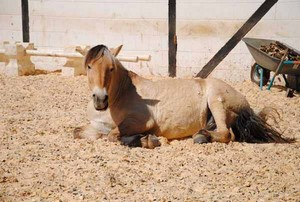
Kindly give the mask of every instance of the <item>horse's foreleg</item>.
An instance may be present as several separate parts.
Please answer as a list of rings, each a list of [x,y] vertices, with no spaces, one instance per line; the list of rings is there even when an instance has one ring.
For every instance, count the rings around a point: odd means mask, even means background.
[[[100,132],[90,124],[85,126],[75,128],[73,132],[73,135],[75,139],[83,139],[96,140],[104,136],[106,134],[103,134]]]
[[[139,134],[135,135],[127,136],[122,136],[121,139],[121,143],[124,145],[131,147],[140,147],[145,148],[152,149],[156,147],[161,146],[161,144],[158,139],[157,136],[149,134],[150,135],[146,135]]]
[[[108,140],[114,142],[121,140],[121,144],[131,147],[139,147],[152,149],[161,145],[157,136],[149,134],[149,135],[138,134],[134,135],[126,136],[120,136],[119,130],[118,128],[114,128],[108,135]]]

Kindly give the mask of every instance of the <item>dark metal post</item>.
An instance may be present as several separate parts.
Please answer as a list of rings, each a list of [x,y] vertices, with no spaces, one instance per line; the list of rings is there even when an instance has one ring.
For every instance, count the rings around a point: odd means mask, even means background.
[[[232,37],[213,57],[202,69],[196,76],[198,77],[205,78],[211,73],[214,69],[229,53],[239,42],[260,20],[273,6],[278,0],[266,0],[255,12],[245,23]]]
[[[169,54],[168,60],[169,58],[169,67],[168,69],[170,78],[171,77],[175,77],[176,75],[176,58],[177,46],[176,27],[176,0],[169,0],[169,11],[168,15],[169,15],[168,19],[169,27],[169,35],[168,37],[169,49],[168,56]]]
[[[23,38],[23,42],[28,42],[30,41],[29,32],[29,17],[28,4],[28,0],[23,0],[21,1],[22,13],[22,28]]]

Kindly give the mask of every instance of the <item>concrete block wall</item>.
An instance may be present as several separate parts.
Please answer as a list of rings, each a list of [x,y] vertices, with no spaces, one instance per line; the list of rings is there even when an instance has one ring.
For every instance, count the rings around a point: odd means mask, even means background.
[[[149,74],[166,76],[168,71],[168,0],[50,0],[29,0],[30,30],[30,39],[37,46],[43,48],[63,48],[74,45],[89,45],[104,44],[110,47],[114,47],[123,44],[122,55],[151,54],[151,62],[123,63],[126,67],[140,74],[149,75]],[[177,75],[181,77],[189,77],[195,75],[253,13],[261,4],[264,0],[177,0],[177,28],[178,42],[177,65]],[[247,37],[270,38],[285,42],[296,48],[300,49],[300,0],[280,0],[258,24],[248,33]],[[226,80],[238,81],[249,79],[249,70],[254,61],[242,41],[237,46],[215,70],[212,75]],[[8,40],[15,41],[22,41],[21,0],[0,0],[0,41]],[[51,62],[51,58],[44,58],[38,57],[33,60],[41,67]],[[58,65],[63,62],[56,59],[54,63]],[[54,64],[51,68],[56,69]]]

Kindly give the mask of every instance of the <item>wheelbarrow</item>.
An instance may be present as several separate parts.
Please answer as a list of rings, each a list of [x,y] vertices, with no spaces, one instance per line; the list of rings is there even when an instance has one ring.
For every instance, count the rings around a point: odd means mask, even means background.
[[[271,79],[267,89],[270,90],[273,84],[275,78],[278,74],[282,74],[285,81],[286,87],[289,88],[289,83],[287,79],[286,75],[296,77],[296,85],[299,89],[298,80],[299,75],[300,77],[300,61],[285,60],[287,52],[292,51],[296,55],[300,55],[299,51],[281,42],[267,39],[247,38],[242,38],[255,61],[251,68],[251,78],[252,82],[256,83],[260,86],[260,90],[261,88],[268,83],[270,76],[270,71],[275,72]],[[265,52],[259,49],[263,46],[267,46],[272,43],[276,43],[281,45],[281,47],[285,47],[286,51],[284,56],[280,59],[273,57],[269,55]]]

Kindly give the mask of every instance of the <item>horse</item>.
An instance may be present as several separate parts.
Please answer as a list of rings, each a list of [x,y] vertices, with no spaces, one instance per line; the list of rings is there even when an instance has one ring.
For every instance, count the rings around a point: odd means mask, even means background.
[[[83,126],[74,128],[73,135],[75,139],[83,139],[96,140],[108,134],[111,130],[115,128],[116,126],[114,122],[111,117],[109,109],[105,110],[96,110],[93,103],[93,100],[90,100],[87,106],[87,117],[90,122],[90,124]],[[122,47],[123,46],[119,46],[119,47],[115,49],[111,48],[110,50],[116,57],[120,51]]]
[[[281,133],[269,125],[266,121],[263,116],[255,113],[244,96],[222,80],[211,78],[206,79],[196,78],[191,79],[173,78],[163,79],[154,81],[140,76],[133,72],[126,69],[116,57],[123,46],[110,50],[104,45],[97,45],[89,50],[85,58],[84,64],[87,74],[89,87],[92,92],[92,99],[94,110],[108,115],[108,110],[115,125],[111,129],[107,134],[107,139],[114,142],[118,141],[125,145],[131,146],[138,146],[146,148],[153,148],[160,145],[158,137],[164,137],[170,140],[191,137],[195,143],[201,143],[216,142],[227,143],[231,141],[247,142],[252,143],[290,143],[294,140],[282,137]],[[81,128],[77,130],[77,134],[85,130]]]

